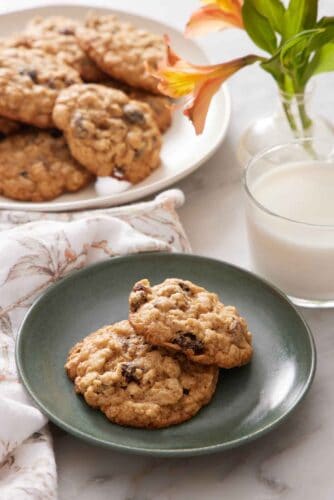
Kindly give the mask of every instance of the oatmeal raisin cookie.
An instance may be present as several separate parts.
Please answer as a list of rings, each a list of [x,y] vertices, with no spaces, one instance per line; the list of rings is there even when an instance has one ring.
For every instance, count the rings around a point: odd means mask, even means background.
[[[20,121],[43,128],[49,128],[53,126],[52,117],[52,111],[55,100],[60,90],[75,83],[80,83],[81,79],[77,71],[59,62],[57,58],[50,56],[39,50],[20,47],[21,48],[6,48],[0,49],[0,115],[15,120]]]
[[[57,131],[46,132],[42,131],[27,131],[9,136],[0,142],[0,194],[16,200],[36,202],[50,200],[66,192],[74,192],[84,187],[91,181],[93,176],[81,166],[71,156],[64,139]]]
[[[102,411],[114,423],[129,426],[147,428],[160,428],[178,424],[191,418],[213,397],[218,377],[218,369],[214,366],[205,367],[191,362],[181,354],[172,354],[161,348],[156,348],[146,343],[142,337],[136,335],[128,321],[124,321],[105,327],[90,335],[74,346],[69,353],[65,367],[69,377],[74,383],[76,392],[83,395],[87,404]]]
[[[153,34],[145,30],[137,28],[128,22],[124,22],[114,15],[99,16],[93,14],[88,17],[84,28],[78,28],[77,35],[79,43],[83,49],[105,73],[134,87],[142,88],[154,93],[160,93],[157,87],[157,80],[150,74],[151,70],[156,70],[165,57],[165,46],[162,36]]]
[[[60,93],[53,112],[53,118],[57,127],[63,130],[72,153],[77,160],[93,173],[99,176],[112,176],[118,179],[136,183],[144,179],[155,169],[159,166],[160,161],[161,135],[148,105],[131,99],[123,92],[100,85],[89,84],[87,85],[75,85]]]
[[[243,365],[250,361],[252,354],[252,347],[251,336],[245,320],[239,315],[235,307],[222,304],[216,294],[209,292],[203,288],[185,280],[174,278],[167,280],[153,287],[148,280],[144,279],[135,284],[129,298],[130,308],[129,319],[137,334],[143,335],[146,341],[154,345],[162,346],[183,353],[190,359],[198,363],[218,365],[223,368],[230,368]]]
[[[73,19],[60,16],[43,17],[39,16],[32,19],[27,25],[23,34],[11,39],[15,46],[24,46],[41,50],[46,53],[57,57],[60,61],[77,70],[84,81],[91,82],[99,82],[107,77],[86,54],[80,47],[75,36],[76,31],[80,23]]]

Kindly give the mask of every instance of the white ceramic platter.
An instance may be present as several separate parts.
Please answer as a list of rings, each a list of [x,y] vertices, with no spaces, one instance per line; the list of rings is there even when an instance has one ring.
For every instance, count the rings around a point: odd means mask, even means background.
[[[204,131],[201,136],[196,136],[193,127],[187,118],[183,116],[181,109],[177,109],[174,114],[172,126],[165,135],[161,154],[162,164],[155,172],[142,182],[129,188],[125,191],[107,196],[98,196],[94,188],[94,184],[78,193],[64,195],[53,201],[41,203],[17,202],[0,196],[0,209],[12,209],[36,211],[63,211],[103,207],[118,205],[134,201],[170,186],[194,171],[215,152],[225,136],[230,117],[230,99],[227,89],[223,87],[216,95],[211,104]],[[37,15],[47,16],[54,15],[60,15],[72,17],[76,19],[83,19],[90,9],[102,14],[108,14],[112,10],[89,5],[67,5],[52,5],[11,12],[0,15],[0,31],[2,37],[20,31],[28,20]],[[208,59],[196,43],[191,40],[184,38],[182,33],[169,26],[155,20],[128,13],[113,10],[120,17],[150,31],[162,34],[167,33],[171,40],[173,48],[186,59],[195,63],[208,64]]]

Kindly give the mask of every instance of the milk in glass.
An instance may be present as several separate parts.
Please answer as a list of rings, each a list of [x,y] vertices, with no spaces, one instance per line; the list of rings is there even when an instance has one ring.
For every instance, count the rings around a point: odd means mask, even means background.
[[[329,300],[334,298],[334,161],[306,161],[287,163],[276,168],[265,170],[252,184],[249,188],[253,197],[262,208],[250,199],[247,208],[247,215],[250,247],[256,270],[281,288],[292,297],[313,300]]]

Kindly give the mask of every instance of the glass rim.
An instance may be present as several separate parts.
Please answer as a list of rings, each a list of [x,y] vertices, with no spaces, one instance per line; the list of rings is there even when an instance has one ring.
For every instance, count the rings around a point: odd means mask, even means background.
[[[279,144],[265,149],[261,151],[255,155],[248,161],[243,173],[242,180],[243,186],[246,193],[253,203],[261,210],[269,215],[274,217],[278,219],[284,220],[297,225],[311,227],[315,228],[330,229],[334,229],[334,224],[320,224],[304,222],[299,220],[294,219],[284,216],[272,211],[266,207],[255,198],[250,189],[248,185],[247,176],[252,165],[265,156],[269,154],[292,145],[302,145],[302,144],[311,142],[314,140],[311,138],[301,138],[288,142]],[[334,157],[333,160],[334,163]]]

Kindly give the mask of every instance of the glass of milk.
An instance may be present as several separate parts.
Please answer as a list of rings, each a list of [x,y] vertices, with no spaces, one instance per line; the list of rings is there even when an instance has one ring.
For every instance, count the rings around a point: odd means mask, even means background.
[[[254,270],[286,292],[295,304],[307,307],[334,307],[334,144],[323,143],[309,139],[301,139],[293,142],[273,147],[260,153],[250,160],[244,175],[244,184],[246,195],[246,211],[248,235]]]

